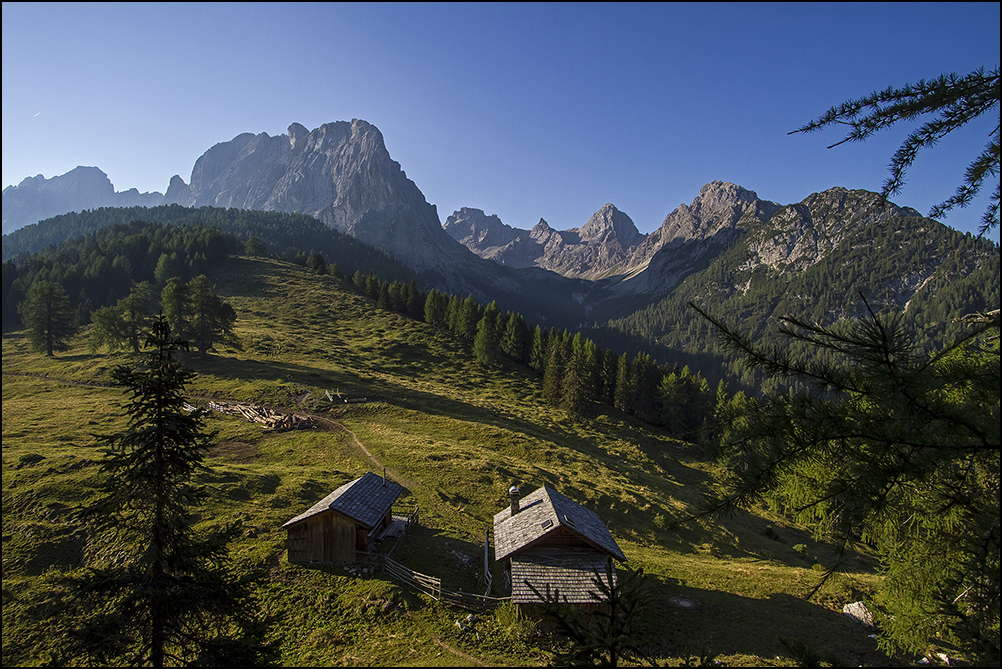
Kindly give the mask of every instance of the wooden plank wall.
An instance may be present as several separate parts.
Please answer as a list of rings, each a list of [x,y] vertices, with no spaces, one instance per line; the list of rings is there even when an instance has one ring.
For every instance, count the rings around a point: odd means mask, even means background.
[[[356,522],[334,511],[328,511],[307,519],[289,528],[287,542],[288,558],[291,563],[340,561],[350,562],[355,559],[356,539]]]

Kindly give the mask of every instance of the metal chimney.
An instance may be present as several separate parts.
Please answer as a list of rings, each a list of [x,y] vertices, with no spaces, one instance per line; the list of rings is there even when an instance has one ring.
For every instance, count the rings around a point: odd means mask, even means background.
[[[518,513],[520,509],[519,496],[519,491],[517,487],[513,485],[509,490],[509,492],[511,503],[511,514],[512,516]]]

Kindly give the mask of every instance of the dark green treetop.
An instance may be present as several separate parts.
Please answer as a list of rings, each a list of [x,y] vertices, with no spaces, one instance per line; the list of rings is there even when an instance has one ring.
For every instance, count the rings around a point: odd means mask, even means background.
[[[26,334],[30,344],[36,350],[50,356],[56,351],[67,350],[69,341],[78,331],[67,293],[58,282],[38,280],[33,283],[28,291],[26,299],[19,304],[18,310],[26,327]]]

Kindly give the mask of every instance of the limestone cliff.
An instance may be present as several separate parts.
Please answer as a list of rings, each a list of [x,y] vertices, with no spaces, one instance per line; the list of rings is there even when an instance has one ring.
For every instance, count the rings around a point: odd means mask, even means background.
[[[442,229],[435,207],[427,202],[418,188],[389,156],[379,129],[363,120],[327,123],[311,131],[299,124],[291,124],[286,135],[244,134],[212,147],[196,161],[188,185],[175,175],[167,192],[167,201],[185,206],[211,206],[304,213],[314,216],[329,226],[380,248],[419,270],[443,269],[459,248]]]

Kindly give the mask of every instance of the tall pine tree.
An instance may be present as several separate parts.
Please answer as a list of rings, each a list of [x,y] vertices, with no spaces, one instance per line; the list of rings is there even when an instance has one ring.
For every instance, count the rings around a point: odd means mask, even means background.
[[[179,664],[252,666],[260,659],[260,630],[250,612],[250,600],[245,585],[227,571],[226,543],[235,536],[235,527],[202,537],[193,530],[193,507],[205,495],[193,478],[206,469],[202,461],[214,435],[205,430],[204,410],[185,410],[184,390],[195,373],[181,367],[175,357],[181,343],[172,337],[165,317],[159,316],[146,343],[152,349],[144,365],[117,367],[111,375],[131,394],[125,409],[129,425],[121,432],[100,437],[105,447],[102,471],[107,475],[101,499],[86,510],[83,518],[90,533],[88,566],[64,580],[72,589],[62,631],[65,642],[56,663],[80,662],[101,665],[123,664],[160,667]]]

